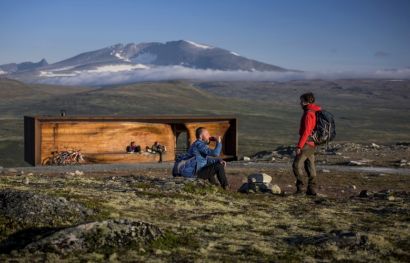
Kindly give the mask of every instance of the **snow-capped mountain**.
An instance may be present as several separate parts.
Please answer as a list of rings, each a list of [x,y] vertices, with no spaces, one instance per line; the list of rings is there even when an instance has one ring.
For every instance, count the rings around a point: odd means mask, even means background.
[[[181,40],[162,43],[157,42],[145,43],[140,43],[118,44],[94,51],[86,52],[70,58],[49,65],[45,60],[35,63],[9,64],[0,66],[0,74],[5,75],[10,78],[19,79],[28,82],[49,82],[50,79],[56,79],[78,77],[83,77],[87,74],[119,74],[120,72],[130,74],[134,71],[141,75],[143,70],[155,70],[158,74],[158,69],[162,69],[163,74],[168,74],[170,79],[172,77],[164,68],[199,70],[223,72],[241,71],[248,72],[287,72],[288,70],[280,67],[260,62],[246,58],[234,52],[212,46],[185,40]],[[167,79],[165,75],[163,79]]]

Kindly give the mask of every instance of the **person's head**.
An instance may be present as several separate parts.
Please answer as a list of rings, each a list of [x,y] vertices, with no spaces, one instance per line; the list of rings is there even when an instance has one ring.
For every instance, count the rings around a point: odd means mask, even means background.
[[[130,144],[131,146],[135,146],[135,142],[133,140]]]
[[[302,108],[309,104],[311,104],[315,102],[315,98],[313,93],[311,92],[307,92],[309,93],[305,93],[300,96],[300,104]]]
[[[200,127],[196,129],[196,138],[205,142],[209,142],[210,135],[207,129],[203,127]]]
[[[157,140],[156,142],[155,140],[154,145],[158,145],[159,144]]]

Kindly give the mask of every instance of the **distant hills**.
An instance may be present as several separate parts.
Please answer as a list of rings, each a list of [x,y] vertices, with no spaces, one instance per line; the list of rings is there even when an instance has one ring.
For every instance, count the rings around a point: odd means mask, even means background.
[[[298,120],[302,111],[298,103],[299,95],[309,90],[316,95],[317,103],[335,116],[338,132],[337,142],[361,142],[381,144],[385,143],[410,142],[410,125],[405,121],[409,119],[410,109],[409,98],[410,80],[397,81],[381,80],[304,80],[281,82],[220,81],[216,82],[180,81],[147,82],[105,87],[82,87],[23,83],[19,81],[7,79],[0,79],[0,166],[13,166],[24,165],[23,158],[24,136],[23,115],[45,115],[58,116],[61,110],[65,110],[68,116],[83,115],[128,116],[169,115],[195,115],[199,116],[220,115],[232,115],[238,117],[239,141],[239,154],[249,155],[262,150],[275,149],[278,145],[295,143],[297,139]],[[396,156],[399,160],[405,157]]]
[[[20,72],[28,71],[33,70],[44,67],[48,65],[48,62],[44,59],[42,59],[42,60],[36,63],[34,62],[25,62],[17,64],[18,63],[12,63],[1,65],[0,66],[0,74],[4,75],[5,74],[10,74]]]
[[[118,79],[114,81],[108,81],[97,84],[117,84],[125,82],[130,79],[130,75],[137,75],[131,77],[132,81],[138,81],[138,75],[143,81],[145,76],[154,72],[159,79],[174,79],[172,72],[187,72],[188,78],[190,70],[197,70],[225,72],[239,71],[244,72],[286,72],[291,71],[284,68],[250,59],[231,51],[216,47],[185,40],[162,43],[157,42],[141,43],[118,44],[97,50],[83,53],[67,59],[51,64],[44,59],[37,63],[29,62],[0,65],[0,74],[8,78],[17,79],[27,82],[54,83],[63,84],[70,83],[68,79],[77,77],[85,80],[76,81],[75,84],[90,84],[90,76],[95,77],[102,74],[106,77],[108,73],[111,78],[125,73],[127,77]],[[174,78],[185,78],[182,73]]]

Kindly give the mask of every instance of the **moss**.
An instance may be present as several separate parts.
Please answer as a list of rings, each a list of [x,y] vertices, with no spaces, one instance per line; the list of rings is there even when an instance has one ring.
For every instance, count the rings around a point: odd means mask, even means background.
[[[152,185],[146,182],[135,182],[137,183],[133,183],[129,186],[132,188],[137,189],[139,188],[140,189],[144,189],[144,190],[152,188]]]
[[[220,190],[215,186],[207,184],[202,186],[200,186],[193,182],[189,182],[184,185],[183,190],[184,192],[193,194],[197,195],[201,195],[214,194],[218,192]]]
[[[64,197],[68,200],[77,202],[94,211],[86,220],[99,221],[111,218],[128,218],[153,223],[166,232],[163,237],[146,244],[135,244],[122,248],[96,248],[92,251],[64,256],[55,254],[47,254],[50,261],[79,261],[106,262],[110,260],[141,262],[154,261],[226,261],[230,262],[269,261],[279,262],[340,261],[408,261],[409,255],[407,251],[410,238],[408,231],[409,221],[409,209],[407,196],[394,202],[383,200],[353,198],[349,199],[335,198],[316,203],[316,199],[281,196],[242,194],[222,190],[205,182],[188,182],[179,190],[172,189],[168,190],[158,187],[149,179],[133,184],[127,183],[121,180],[107,181],[101,177],[89,177],[85,178],[49,176],[29,178],[33,182],[26,186],[18,182],[19,177],[1,177],[0,186],[16,189],[25,189],[55,196]],[[317,247],[310,245],[297,245],[287,242],[287,238],[296,236],[313,237],[336,229],[347,230],[360,233],[369,237],[369,246],[364,248],[358,247],[343,249],[335,245],[326,245]],[[0,216],[0,242],[22,228]],[[47,261],[44,254],[22,254],[19,250],[12,258],[23,262],[33,258],[39,259],[33,261]],[[385,185],[394,190],[395,180]],[[6,258],[0,254],[0,261]]]
[[[17,224],[11,220],[1,216],[0,219],[0,242],[5,239],[10,235],[17,231],[18,231],[19,228]]]
[[[166,231],[163,236],[151,242],[150,246],[152,250],[171,250],[182,247],[188,249],[197,249],[200,247],[199,242],[196,238],[194,234],[189,232],[184,232],[180,234],[176,234],[170,231]]]

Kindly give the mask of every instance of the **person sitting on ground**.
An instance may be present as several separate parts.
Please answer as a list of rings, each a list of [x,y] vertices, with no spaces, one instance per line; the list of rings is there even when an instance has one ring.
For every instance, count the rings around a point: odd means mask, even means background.
[[[316,112],[322,110],[318,105],[314,104],[315,98],[313,93],[309,92],[300,96],[300,104],[304,112],[301,119],[299,133],[300,137],[295,151],[296,155],[293,165],[293,171],[296,178],[296,187],[297,189],[296,194],[300,194],[304,191],[302,190],[304,184],[302,179],[303,171],[304,169],[308,176],[308,185],[306,194],[309,195],[316,196],[317,194],[316,190],[317,182],[316,178],[315,155],[315,144],[310,136],[311,136],[316,123]]]
[[[129,143],[131,144],[126,147],[126,151],[129,153],[136,153],[134,152],[138,153],[141,152],[141,148],[138,144],[137,146],[134,141],[133,141]]]
[[[215,174],[217,176],[219,183],[223,189],[228,189],[229,185],[225,174],[225,170],[226,162],[219,158],[213,158],[219,156],[221,152],[222,148],[222,141],[220,135],[216,141],[216,145],[215,149],[210,149],[208,145],[210,143],[210,139],[215,140],[215,138],[211,137],[207,129],[202,127],[196,129],[196,140],[189,148],[188,152],[191,156],[195,156],[196,164],[196,176],[201,179],[209,180],[209,182],[215,185],[219,185],[218,184],[215,178]]]
[[[160,159],[159,161],[161,164],[162,160],[162,156],[165,151],[166,153],[166,147],[165,145],[161,145],[157,140],[151,147],[152,148],[150,148],[153,153],[158,153],[160,155]]]

